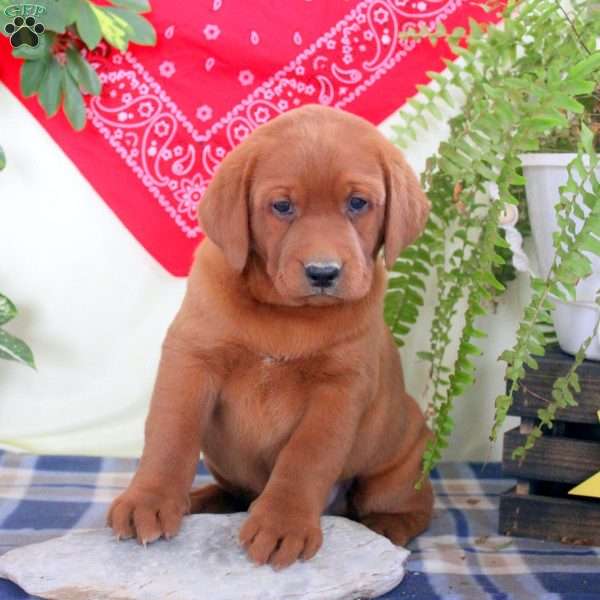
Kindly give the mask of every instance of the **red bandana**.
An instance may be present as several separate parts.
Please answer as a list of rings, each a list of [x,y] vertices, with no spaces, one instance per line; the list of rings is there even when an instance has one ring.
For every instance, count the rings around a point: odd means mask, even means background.
[[[101,46],[92,56],[104,85],[101,96],[88,101],[88,125],[82,133],[75,133],[62,115],[48,121],[34,98],[23,102],[48,131],[130,231],[163,266],[175,275],[187,275],[194,248],[202,237],[195,218],[197,204],[221,159],[253,129],[288,109],[315,102],[347,109],[377,124],[415,93],[416,84],[427,82],[426,71],[443,69],[442,57],[451,57],[447,45],[398,41],[398,32],[424,24],[444,23],[448,29],[465,24],[470,16],[481,22],[497,19],[468,0],[287,0],[283,3],[264,0],[211,0],[177,3],[155,0],[149,17],[159,34],[156,48],[133,47],[125,55]],[[18,97],[18,61],[11,59],[7,40],[0,42],[0,77]]]

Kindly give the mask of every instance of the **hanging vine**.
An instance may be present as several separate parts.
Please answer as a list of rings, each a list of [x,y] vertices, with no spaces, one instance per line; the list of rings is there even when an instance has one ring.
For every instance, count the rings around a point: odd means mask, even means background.
[[[569,178],[556,208],[559,231],[555,238],[556,259],[546,279],[531,278],[532,297],[524,312],[514,346],[501,354],[510,388],[496,398],[494,423],[489,439],[495,439],[527,367],[537,368],[535,357],[543,355],[554,306],[550,296],[572,299],[576,282],[590,274],[592,266],[585,252],[600,256],[600,187],[596,176],[598,133],[591,128],[585,102],[600,84],[600,52],[591,51],[600,32],[600,19],[591,19],[585,0],[573,0],[567,10],[555,0],[510,0],[502,12],[502,24],[483,27],[471,19],[468,32],[461,29],[448,33],[441,25],[434,31],[412,32],[436,42],[443,39],[460,59],[457,63],[448,61],[445,74],[430,73],[433,82],[401,112],[402,124],[395,129],[398,145],[405,147],[433,122],[442,119],[444,105],[458,114],[449,120],[450,134],[428,161],[421,181],[432,203],[432,216],[422,237],[400,257],[393,270],[386,302],[386,318],[399,345],[419,316],[428,277],[434,273],[437,301],[430,329],[429,348],[418,355],[430,364],[430,404],[435,437],[424,451],[423,476],[439,461],[453,429],[451,414],[455,400],[476,380],[474,357],[482,353],[479,340],[487,336],[476,324],[507,288],[498,277],[510,254],[498,221],[506,204],[522,204],[523,179],[519,154],[538,150],[548,136],[576,129],[577,156],[569,167]],[[577,360],[572,374],[555,382],[562,401],[572,401],[569,390],[576,387]],[[574,200],[581,193],[590,212],[585,216]],[[451,352],[450,335],[459,328],[459,347]],[[548,427],[555,413],[549,406],[542,422]],[[576,234],[573,215],[583,220],[584,226]],[[521,456],[528,448],[517,449]]]

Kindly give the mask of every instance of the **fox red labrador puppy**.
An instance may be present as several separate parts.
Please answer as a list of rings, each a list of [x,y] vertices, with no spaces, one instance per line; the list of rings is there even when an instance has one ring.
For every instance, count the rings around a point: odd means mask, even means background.
[[[198,248],[182,307],[167,332],[146,427],[146,442],[139,468],[128,489],[114,501],[107,520],[120,539],[135,536],[143,543],[175,535],[186,512],[250,511],[238,537],[253,561],[280,567],[314,556],[322,542],[320,518],[336,483],[347,483],[345,514],[401,545],[428,527],[434,498],[429,480],[418,492],[414,489],[427,439],[432,435],[416,402],[405,390],[398,351],[381,315],[387,271],[400,252],[422,232],[430,205],[400,151],[365,120],[339,110],[312,105],[288,112],[257,129],[223,160],[200,205],[200,220],[207,237]],[[190,493],[200,451],[217,483]]]

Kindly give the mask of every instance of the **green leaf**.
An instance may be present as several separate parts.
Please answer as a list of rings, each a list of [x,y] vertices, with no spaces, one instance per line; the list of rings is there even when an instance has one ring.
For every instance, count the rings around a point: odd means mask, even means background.
[[[141,13],[150,11],[150,5],[148,0],[111,0],[112,4],[133,10],[136,12]]]
[[[20,72],[20,85],[21,91],[24,97],[29,97],[35,94],[38,90],[48,67],[49,60],[46,56],[44,58],[36,60],[27,60],[22,64]]]
[[[12,360],[26,364],[33,368],[35,368],[34,358],[31,350],[26,343],[2,329],[0,329],[0,357],[8,360]]]
[[[591,131],[586,125],[585,123],[581,123],[581,138],[582,144],[586,152],[590,155],[594,154],[594,135]]]
[[[13,319],[17,315],[17,311],[16,307],[9,298],[1,294],[0,295],[0,325],[2,325]]]
[[[568,72],[569,78],[576,79],[590,74],[600,68],[600,52],[595,52],[572,67]]]
[[[519,448],[514,449],[511,456],[512,460],[517,460],[517,459],[522,457],[525,455],[525,451],[523,447],[519,447]]]
[[[524,358],[524,362],[531,368],[535,370],[537,370],[539,366],[537,362],[532,356],[528,355]]]
[[[101,27],[96,13],[91,4],[86,0],[82,0],[80,4],[76,19],[76,24],[77,30],[81,38],[90,50],[95,48],[99,43],[102,37]]]
[[[93,95],[99,95],[101,90],[101,82],[95,70],[79,52],[72,48],[67,50],[67,67],[70,74],[76,82],[88,92]]]
[[[466,372],[457,371],[454,375],[454,376],[453,380],[459,383],[470,384],[474,382],[474,380],[473,376]]]
[[[57,111],[60,104],[61,96],[61,86],[64,70],[53,57],[49,62],[47,70],[46,70],[39,89],[39,101],[45,111],[47,116],[53,116]]]
[[[587,235],[584,239],[581,244],[581,249],[587,251],[591,252],[600,257],[600,240],[591,235]]]
[[[58,2],[52,2],[42,20],[43,23],[46,29],[60,34],[64,33],[68,25],[72,24],[75,18],[75,9],[77,6],[77,0],[61,0]]]
[[[1,171],[5,168],[6,164],[6,159],[4,151],[1,145],[0,148],[0,171]]]
[[[62,9],[65,16],[65,20],[67,25],[73,24],[76,20],[81,0],[61,0]]]
[[[565,281],[570,284],[572,276],[578,279],[586,277],[591,273],[591,263],[586,257],[573,250],[559,266],[556,272],[559,277],[565,277]]]
[[[552,115],[538,115],[540,116],[531,117],[524,120],[522,124],[524,128],[531,128],[538,132],[543,132],[550,128],[559,127],[563,127],[566,125],[567,121],[564,116]]]
[[[82,95],[77,84],[69,72],[63,78],[64,102],[64,109],[68,119],[74,129],[79,130],[83,129],[86,119],[86,113]]]
[[[577,114],[581,114],[584,110],[584,106],[579,102],[570,96],[563,94],[557,94],[554,98],[554,104],[559,107],[568,110]]]
[[[505,286],[495,278],[492,272],[488,271],[484,271],[481,275],[481,281],[500,291],[504,291]]]
[[[576,80],[566,79],[562,84],[562,91],[563,91],[573,96],[585,95],[589,94],[594,91],[595,87],[595,83],[593,81],[581,80]]]
[[[156,44],[156,32],[150,23],[147,19],[124,8],[107,8],[106,11],[124,20],[131,29],[129,36],[129,41],[135,42],[136,44],[152,46]]]
[[[477,356],[482,354],[482,352],[480,348],[468,342],[464,342],[461,346],[461,350],[463,351],[465,355],[475,355]]]
[[[109,8],[93,6],[92,10],[96,16],[100,26],[102,35],[109,44],[124,52],[127,48],[129,41],[133,41],[139,44],[146,45],[153,45],[156,41],[156,35],[154,30],[147,20],[143,17],[125,9],[119,8]]]

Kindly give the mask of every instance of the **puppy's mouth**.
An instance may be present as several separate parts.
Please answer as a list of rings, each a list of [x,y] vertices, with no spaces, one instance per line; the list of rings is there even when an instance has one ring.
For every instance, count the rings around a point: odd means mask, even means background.
[[[311,288],[312,293],[308,295],[309,297],[314,296],[326,296],[337,297],[335,290],[330,287],[320,287],[316,286]]]
[[[303,300],[309,304],[314,305],[326,305],[340,302],[344,299],[336,293],[334,289],[323,287],[311,287],[311,293],[304,296]]]

